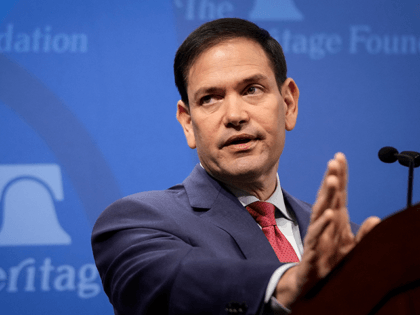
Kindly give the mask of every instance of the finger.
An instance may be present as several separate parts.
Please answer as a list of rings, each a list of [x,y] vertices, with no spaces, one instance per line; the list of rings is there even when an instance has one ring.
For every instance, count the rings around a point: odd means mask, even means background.
[[[366,234],[368,234],[375,226],[381,222],[381,220],[379,217],[373,216],[368,218],[363,222],[363,223],[358,232],[355,239],[356,243],[360,242]]]
[[[354,242],[354,236],[351,231],[350,226],[350,221],[347,208],[347,188],[348,170],[346,158],[344,154],[340,152],[335,154],[334,159],[338,165],[337,172],[337,176],[339,183],[334,199],[332,206],[334,210],[338,211],[338,221],[336,225],[339,227],[339,231],[337,231],[342,239],[345,240]]]
[[[340,167],[339,162],[334,159],[331,159],[327,164],[327,168],[324,174],[324,176],[318,194],[321,193],[322,193],[323,189],[325,189],[327,184],[327,178],[329,178],[331,176],[338,176]]]
[[[304,241],[304,253],[306,249],[307,250],[314,249],[317,245],[321,237],[321,236],[325,230],[332,221],[334,214],[332,210],[330,209],[326,209],[319,218],[315,221],[310,223],[307,234]]]
[[[340,190],[344,190],[346,189],[348,176],[347,171],[347,162],[346,158],[344,154],[340,152],[339,152],[335,154],[334,159],[338,164],[337,176],[339,176],[340,182]]]
[[[316,220],[325,210],[329,208],[333,208],[334,196],[338,188],[339,183],[338,181],[337,174],[339,165],[336,161],[330,160],[327,166],[327,170],[326,171],[320,188],[317,195],[317,199],[312,209],[312,215],[311,220]]]
[[[335,194],[337,190],[338,180],[334,177],[328,177],[325,182],[326,183],[322,193],[320,193],[312,209],[311,221],[315,221],[323,214],[325,210],[332,207],[333,202]]]
[[[336,205],[337,208],[346,207],[347,203],[347,192],[348,172],[348,168],[346,159],[344,154],[340,152],[337,152],[334,157],[335,161],[337,161],[338,165],[337,174],[339,181],[339,193],[338,197],[340,198],[336,201],[338,201]]]

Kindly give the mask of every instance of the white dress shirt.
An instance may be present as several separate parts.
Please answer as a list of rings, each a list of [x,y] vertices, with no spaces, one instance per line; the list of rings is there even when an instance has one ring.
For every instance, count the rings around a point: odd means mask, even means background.
[[[292,246],[300,261],[301,260],[303,249],[303,244],[296,218],[293,212],[286,207],[280,184],[279,177],[277,173],[277,184],[274,193],[264,202],[269,202],[275,206],[275,215],[277,226]],[[273,274],[268,284],[264,301],[270,304],[273,311],[277,314],[289,314],[290,312],[287,308],[283,307],[273,296],[275,290],[278,282],[281,277],[288,269],[297,263],[287,263],[278,268]],[[230,185],[226,185],[229,190],[235,195],[244,207],[245,207],[252,203],[260,200],[256,197],[244,191]]]

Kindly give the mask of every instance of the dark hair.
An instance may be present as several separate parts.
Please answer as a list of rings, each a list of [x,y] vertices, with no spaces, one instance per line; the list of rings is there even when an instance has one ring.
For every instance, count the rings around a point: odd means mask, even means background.
[[[253,23],[239,18],[225,18],[211,21],[202,25],[189,35],[178,49],[175,56],[174,67],[175,82],[183,102],[188,106],[188,96],[187,91],[188,77],[188,73],[193,64],[202,52],[226,40],[243,37],[253,40],[261,45],[271,63],[279,89],[287,77],[287,66],[282,48],[278,42],[265,30]]]

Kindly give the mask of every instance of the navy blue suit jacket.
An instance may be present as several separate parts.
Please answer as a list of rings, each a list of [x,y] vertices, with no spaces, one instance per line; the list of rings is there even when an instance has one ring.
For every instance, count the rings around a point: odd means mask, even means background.
[[[94,227],[92,238],[93,253],[103,284],[104,289],[114,307],[115,314],[226,314],[226,310],[240,309],[247,314],[255,314],[263,312],[263,300],[268,282],[274,271],[281,265],[262,231],[248,212],[235,197],[198,165],[183,183],[164,191],[152,191],[135,194],[117,201],[107,208],[98,219]],[[298,200],[284,192],[286,204],[294,211],[298,222],[301,236],[303,241],[310,219],[310,205]]]

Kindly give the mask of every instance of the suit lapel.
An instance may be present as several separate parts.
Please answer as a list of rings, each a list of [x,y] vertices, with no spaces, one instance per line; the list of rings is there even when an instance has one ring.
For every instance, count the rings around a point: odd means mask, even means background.
[[[292,209],[295,214],[297,220],[302,241],[302,245],[304,243],[304,239],[306,235],[307,230],[309,226],[310,221],[311,209],[311,205],[304,202],[292,196],[288,193],[282,189],[286,205]]]
[[[199,217],[216,225],[230,235],[238,245],[245,257],[248,259],[254,260],[278,262],[276,255],[263,233],[247,210],[241,205],[237,198],[225,189],[204,170],[201,166],[197,165],[189,177],[185,180],[183,184],[185,188],[191,205],[195,211],[200,211],[205,212]]]

